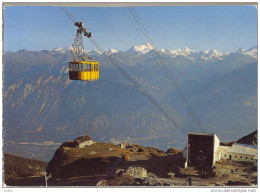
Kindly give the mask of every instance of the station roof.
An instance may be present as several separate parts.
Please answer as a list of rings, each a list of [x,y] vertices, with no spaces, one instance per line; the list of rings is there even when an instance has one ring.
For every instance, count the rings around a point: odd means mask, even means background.
[[[87,135],[79,137],[76,139],[74,140],[79,143],[79,144],[84,142],[92,140],[92,138],[90,136]]]
[[[232,153],[244,154],[249,155],[255,155],[253,156],[257,155],[257,149],[255,148],[250,147],[239,144],[234,144],[234,145],[230,147],[231,146],[220,146],[221,149],[227,152]]]
[[[187,132],[188,136],[189,134],[194,135],[202,135],[213,136],[217,134],[212,133],[207,133],[193,132]]]

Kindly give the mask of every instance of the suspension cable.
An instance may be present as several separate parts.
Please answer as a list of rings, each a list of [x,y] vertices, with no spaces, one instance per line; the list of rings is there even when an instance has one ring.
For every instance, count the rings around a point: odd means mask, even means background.
[[[182,130],[186,135],[186,133],[182,127],[174,120],[170,117],[158,103],[145,91],[144,90],[138,82],[134,79],[123,69],[119,66],[117,62],[106,53],[103,49],[93,38],[89,38],[92,43],[103,53],[116,68],[129,80],[131,84],[149,100],[158,110],[162,112],[165,117],[171,122],[172,126],[174,126]]]
[[[114,29],[113,29],[109,23],[106,18],[101,12],[98,8],[95,8],[98,13],[102,18],[105,22],[114,35],[119,41],[125,50],[127,50],[127,49],[124,43],[121,39],[116,33]]]
[[[114,66],[129,80],[132,85],[148,99],[157,109],[158,110],[169,120],[172,125],[173,126],[178,128],[186,134],[185,130],[173,119],[168,115],[165,111],[150,95],[141,87],[140,83],[139,83],[133,78],[123,69],[120,66],[111,56],[107,54],[103,48],[91,37],[88,37],[89,39],[103,55],[105,55]],[[68,10],[64,11],[66,10],[62,9],[66,14],[67,16],[71,15]],[[75,23],[72,18],[74,17],[70,17],[73,22]]]
[[[60,7],[64,12],[72,21],[75,25],[76,21],[75,19],[68,10],[64,7]]]
[[[163,59],[158,49],[155,47],[153,42],[142,23],[140,19],[133,8],[128,7],[128,9],[136,22],[147,40],[152,47],[154,49],[150,49],[148,45],[148,47],[151,51],[152,53],[156,53],[155,54],[158,59],[156,59],[157,63],[159,60],[159,63],[158,63],[161,69],[167,78],[170,83],[176,90],[184,106],[192,116],[194,119],[198,127],[201,131],[205,131],[204,130],[197,116],[188,102],[185,96],[179,87],[171,72],[170,72]]]

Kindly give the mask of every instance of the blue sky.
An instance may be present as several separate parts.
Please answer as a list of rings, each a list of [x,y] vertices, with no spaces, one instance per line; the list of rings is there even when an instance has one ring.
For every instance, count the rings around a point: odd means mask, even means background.
[[[248,49],[253,46],[257,45],[257,9],[252,6],[247,6],[184,6],[152,7],[134,7],[136,12],[156,46],[160,49],[164,48],[171,49],[183,48],[187,46],[197,51],[204,50],[216,49],[223,52],[228,51],[234,52],[240,48]],[[44,6],[40,7],[32,6],[8,6],[4,8],[4,51],[16,51],[21,49],[34,50],[52,49],[56,47],[60,47],[64,48],[72,44],[76,32],[76,28],[71,21],[59,7],[52,7]],[[83,22],[89,31],[92,32],[93,38],[106,50],[112,48],[120,50],[124,50],[136,44],[143,44],[143,41],[126,14],[126,8],[120,7],[66,7],[76,19]],[[93,49],[95,48],[88,39],[84,39],[84,43],[85,49]]]

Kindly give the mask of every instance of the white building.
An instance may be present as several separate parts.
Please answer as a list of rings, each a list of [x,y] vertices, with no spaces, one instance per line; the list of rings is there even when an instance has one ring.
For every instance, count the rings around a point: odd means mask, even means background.
[[[254,163],[257,159],[257,147],[252,145],[248,145],[236,143],[235,143],[231,146],[220,146],[221,158],[221,159],[238,161],[245,162],[250,162]]]
[[[123,149],[125,149],[127,145],[127,143],[126,142],[122,142],[121,144],[120,142],[118,146]]]
[[[252,162],[257,167],[257,146],[235,143],[231,146],[220,146],[220,141],[218,137],[214,134],[200,133],[188,132],[187,137],[187,146],[183,152],[183,157],[186,158],[185,169],[187,166],[191,166],[195,164],[201,163],[202,159],[205,165],[209,165],[214,166],[215,162],[221,160],[221,159],[245,162]]]
[[[91,137],[86,135],[87,136],[82,136],[77,138],[77,139],[74,140],[76,147],[81,148],[92,145],[93,143],[93,141]]]

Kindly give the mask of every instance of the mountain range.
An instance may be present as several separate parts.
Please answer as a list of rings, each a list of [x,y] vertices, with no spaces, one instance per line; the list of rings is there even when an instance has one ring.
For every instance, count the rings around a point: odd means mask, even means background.
[[[186,47],[182,49],[172,50],[163,49],[159,50],[160,54],[166,55],[171,57],[174,58],[181,56],[182,56],[194,62],[197,61],[203,61],[201,60],[209,61],[222,60],[230,54],[230,52],[223,52],[225,53],[220,52],[215,49],[210,50],[196,51],[193,50],[188,47]],[[150,43],[146,43],[148,44],[140,45],[135,45],[131,47],[126,51],[122,51],[111,48],[106,53],[109,55],[118,53],[125,54],[134,54],[145,55],[155,49]],[[257,58],[258,52],[257,46],[255,46],[247,50],[245,50],[241,48],[235,53],[240,53],[246,55],[248,55],[254,58]],[[66,51],[70,51],[73,49],[70,45],[69,47],[63,49],[63,48],[58,47],[51,50],[53,54],[65,53]],[[91,55],[101,55],[102,53],[98,50],[85,50],[85,53]]]
[[[148,44],[144,45],[134,45],[126,51],[111,49],[107,52],[124,70],[140,84],[143,88],[183,129],[177,128],[140,93],[128,81],[101,53],[95,50],[87,50],[86,53],[100,63],[100,80],[93,82],[72,81],[68,79],[68,64],[72,59],[70,51],[71,47],[37,51],[20,50],[16,52],[8,52],[4,53],[3,84],[3,123],[4,127],[3,136],[5,141],[4,152],[26,157],[49,161],[57,147],[63,142],[87,133],[95,140],[116,143],[124,141],[160,148],[165,150],[171,147],[184,148],[186,144],[186,131],[200,131],[192,117],[187,112],[173,88],[169,84],[156,62],[151,51],[153,47]],[[222,53],[213,49],[209,51],[195,51],[188,48],[173,50],[160,49],[161,55],[196,114],[206,132],[216,133],[222,141],[231,141],[255,130],[257,125],[257,46],[247,50],[240,49],[233,53]]]

